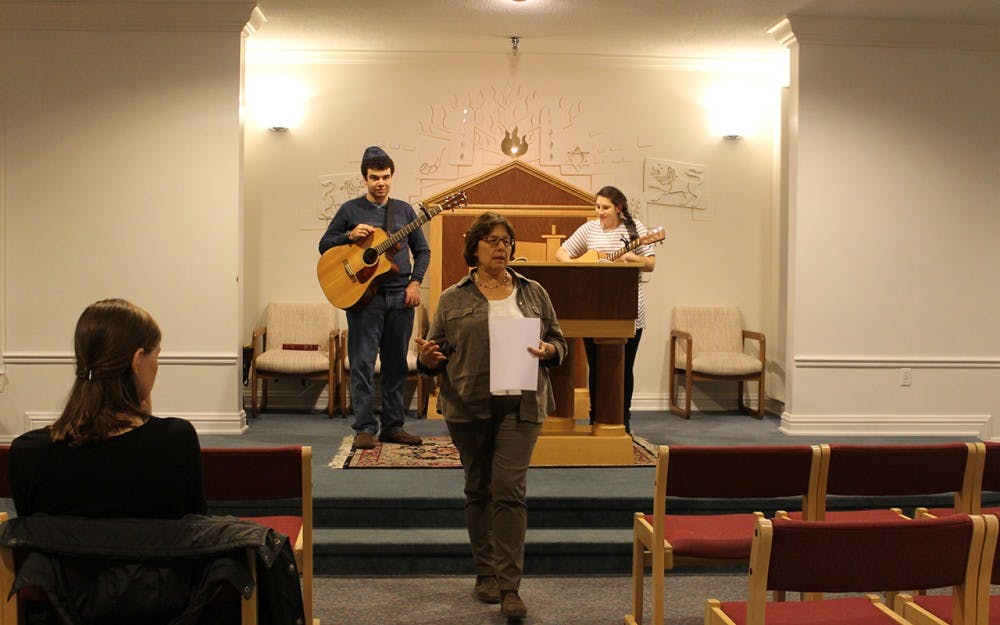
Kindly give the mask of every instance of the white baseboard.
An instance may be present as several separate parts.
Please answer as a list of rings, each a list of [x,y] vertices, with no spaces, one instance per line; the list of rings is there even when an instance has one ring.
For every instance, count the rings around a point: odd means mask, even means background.
[[[736,410],[737,406],[737,394],[735,389],[731,392],[714,393],[710,395],[695,390],[692,394],[692,411],[713,411]],[[660,393],[633,393],[632,411],[669,411],[669,395]],[[751,406],[756,407],[757,397],[755,392],[748,392],[745,399]],[[677,402],[682,405],[684,401],[684,392],[683,388],[678,393]],[[766,409],[770,407],[772,402],[771,398],[766,398]]]
[[[874,437],[897,436],[936,436],[975,437],[985,440],[991,440],[991,416],[975,414],[905,415],[877,414],[863,414],[847,415],[839,414],[809,415],[782,413],[779,431],[790,436],[869,436]]]

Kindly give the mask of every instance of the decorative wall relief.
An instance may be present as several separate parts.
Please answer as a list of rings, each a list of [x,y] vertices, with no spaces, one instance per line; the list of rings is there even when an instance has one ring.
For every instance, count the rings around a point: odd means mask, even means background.
[[[425,159],[417,169],[422,192],[493,168],[516,158],[540,167],[554,168],[557,175],[575,178],[576,184],[589,185],[591,177],[596,174],[612,175],[616,165],[629,162],[622,146],[610,144],[604,130],[584,127],[584,102],[567,97],[545,97],[535,90],[509,84],[502,87],[493,86],[463,95],[454,95],[448,103],[431,105],[426,118],[418,122],[418,153]]]
[[[314,222],[310,224],[304,224],[303,228],[314,229],[318,228],[325,229],[336,212],[343,203],[366,193],[367,189],[363,179],[358,172],[353,174],[331,174],[319,176],[318,181],[319,196],[318,201],[318,210]]]
[[[708,207],[705,166],[646,157],[644,165],[643,186],[646,203],[675,206],[704,210]]]

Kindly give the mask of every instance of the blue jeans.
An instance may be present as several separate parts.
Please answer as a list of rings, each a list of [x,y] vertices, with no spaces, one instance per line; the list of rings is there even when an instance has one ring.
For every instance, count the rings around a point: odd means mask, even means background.
[[[406,358],[413,327],[414,308],[404,307],[404,293],[400,291],[388,292],[378,291],[366,307],[359,310],[348,310],[346,314],[348,325],[348,352],[350,364],[350,393],[354,416],[353,429],[357,432],[378,433],[381,425],[381,433],[386,436],[402,429],[404,421],[403,385],[408,372]],[[374,373],[376,356],[380,356],[381,398],[380,424],[373,415],[374,394]]]

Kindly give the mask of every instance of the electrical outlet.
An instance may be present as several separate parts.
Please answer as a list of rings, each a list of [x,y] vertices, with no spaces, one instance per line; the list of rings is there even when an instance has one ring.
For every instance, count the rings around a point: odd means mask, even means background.
[[[907,367],[908,368],[900,368],[900,380],[899,384],[904,387],[908,387],[912,385],[912,369]]]

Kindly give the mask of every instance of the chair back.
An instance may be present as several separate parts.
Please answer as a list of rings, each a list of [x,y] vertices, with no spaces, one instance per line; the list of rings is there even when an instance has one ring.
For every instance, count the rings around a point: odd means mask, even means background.
[[[692,356],[702,352],[743,352],[743,322],[739,307],[698,307],[676,306],[672,312],[672,328],[691,333],[695,351]],[[681,355],[686,353],[686,340],[677,345]]]
[[[1000,442],[985,441],[983,471],[980,492],[1000,492]],[[981,501],[977,501],[976,504],[981,506]]]
[[[817,445],[795,445],[788,446],[659,446],[655,476],[653,518],[661,518],[666,512],[666,497],[680,497],[714,499],[743,499],[802,496],[802,511],[812,510],[819,477],[821,461],[821,448]],[[663,532],[663,523],[655,525],[656,533]]]
[[[12,487],[10,481],[9,466],[10,444],[4,444],[0,446],[0,498],[13,498]]]
[[[202,448],[203,488],[208,501],[261,501],[302,498],[303,492],[302,446],[284,446],[278,447],[228,448]]]
[[[318,351],[327,352],[329,348],[329,334],[336,326],[336,309],[327,302],[279,302],[268,304],[265,316],[267,329],[266,350],[279,349],[286,345],[318,345]]]
[[[667,496],[699,498],[724,498],[731,499],[804,495],[810,490],[814,460],[818,459],[819,447],[807,445],[784,446],[661,446],[667,468],[663,490],[656,489]]]
[[[955,511],[966,513],[971,511],[971,495],[975,489],[979,452],[976,442],[914,445],[829,445],[827,457],[820,479],[819,503],[824,504],[827,495],[880,496],[928,495],[948,493],[956,493]]]
[[[947,517],[885,522],[825,522],[779,519],[772,522],[758,520],[758,532],[769,523],[772,532],[767,572],[767,589],[806,592],[846,592],[897,591],[961,586],[966,579],[977,579],[979,562],[987,533],[984,516],[951,515]],[[996,541],[996,517],[991,517],[992,541]]]

